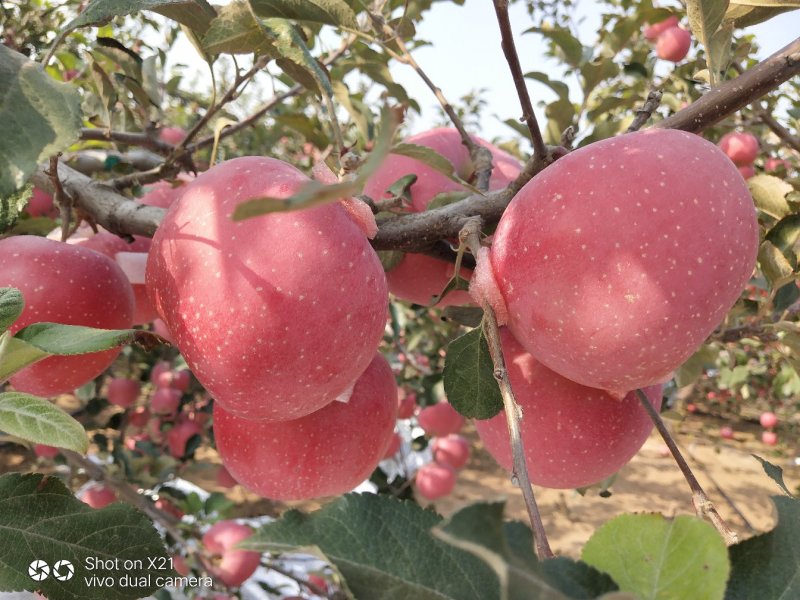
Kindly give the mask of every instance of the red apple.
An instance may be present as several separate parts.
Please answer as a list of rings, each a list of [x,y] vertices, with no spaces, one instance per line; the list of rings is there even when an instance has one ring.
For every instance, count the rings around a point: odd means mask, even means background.
[[[25,235],[0,239],[0,287],[16,287],[22,291],[25,302],[23,313],[10,329],[12,333],[32,323],[49,322],[109,329],[123,329],[131,327],[134,304],[133,292],[125,275],[115,263],[106,257],[90,250],[38,237]],[[10,381],[17,390],[41,396],[49,396],[69,392],[91,380],[107,368],[119,353],[119,348],[102,352],[72,356],[52,356],[25,368],[12,377]]]
[[[35,186],[32,191],[32,195],[25,209],[26,212],[32,217],[48,217],[54,219],[59,216],[59,208],[54,204],[53,197]]]
[[[728,426],[724,426],[720,428],[719,434],[722,439],[734,439],[734,432],[732,428]]]
[[[144,187],[144,195],[137,200],[143,204],[168,209],[180,195],[185,188],[186,183],[194,179],[194,175],[180,173],[174,183],[162,180]]]
[[[692,403],[687,403],[686,408],[687,412],[691,413],[695,413],[697,411],[697,407],[696,404]]]
[[[759,149],[759,143],[757,138],[751,134],[739,132],[730,132],[722,137],[719,142],[719,146],[726,155],[738,166],[747,166],[752,164],[757,156]]]
[[[384,454],[383,459],[388,459],[393,457],[399,452],[401,445],[402,441],[400,436],[396,431],[392,436],[389,445],[386,450]]]
[[[408,392],[401,390],[398,396],[398,408],[397,419],[407,419],[412,417],[417,406],[416,401],[416,394],[413,392]]]
[[[531,482],[542,486],[560,489],[583,487],[596,483],[615,473],[634,456],[644,443],[652,429],[652,422],[633,391],[619,400],[600,390],[582,386],[559,375],[535,360],[504,328],[501,332],[503,351],[512,387],[523,414],[520,425]],[[513,462],[505,415],[501,413],[490,420],[475,420],[475,427],[488,452],[505,468],[510,470]],[[661,404],[661,385],[644,389],[652,405],[658,410]]]
[[[228,520],[218,522],[205,532],[202,538],[202,543],[209,552],[213,554],[211,570],[214,576],[218,578],[227,586],[239,586],[251,576],[260,564],[261,555],[257,552],[238,550],[233,547],[253,534],[252,529],[248,526]]]
[[[158,388],[153,394],[150,401],[150,408],[154,414],[167,415],[173,415],[177,412],[182,396],[181,392],[173,388]]]
[[[158,498],[154,503],[155,508],[163,512],[170,514],[178,519],[182,519],[185,513],[172,502],[165,498]]]
[[[771,431],[763,431],[761,435],[761,439],[763,444],[773,446],[777,445],[778,441],[778,437],[776,432]]]
[[[647,40],[654,41],[658,38],[659,35],[668,29],[678,26],[679,20],[677,16],[673,15],[664,20],[648,26],[644,28],[644,35]]]
[[[298,418],[319,409],[344,394],[371,360],[383,335],[388,298],[383,270],[366,237],[338,203],[292,212],[278,212],[235,223],[230,216],[241,201],[262,196],[284,198],[308,185],[309,179],[290,165],[269,157],[242,157],[218,164],[188,184],[155,233],[147,267],[148,290],[194,375],[225,409],[244,418],[278,421]]]
[[[446,464],[456,470],[463,468],[466,464],[469,458],[470,452],[470,446],[466,439],[459,435],[455,434],[451,434],[447,436],[434,438],[431,445],[434,461],[440,464]]]
[[[79,499],[91,507],[97,509],[102,508],[116,501],[117,499],[116,494],[111,488],[101,484],[97,484],[86,489],[81,495]]]
[[[180,576],[184,577],[188,576],[191,570],[183,556],[177,555],[172,556],[172,564],[174,569]]]
[[[54,458],[60,454],[60,449],[56,447],[51,446],[42,444],[36,444],[34,447],[34,452],[37,457],[50,458],[50,459]]]
[[[416,491],[424,498],[432,501],[448,495],[452,492],[455,486],[456,476],[454,469],[448,465],[434,462],[423,465],[417,472],[415,478]]]
[[[656,41],[656,54],[659,58],[673,62],[679,62],[685,58],[691,46],[691,36],[690,32],[678,26],[665,29],[658,37]]]
[[[492,305],[499,318],[537,360],[572,381],[609,391],[621,398],[632,389],[666,381],[723,319],[753,272],[758,245],[758,225],[751,195],[734,165],[716,146],[693,134],[677,130],[651,129],[596,142],[568,154],[537,175],[515,196],[497,226],[492,247],[480,252],[472,290],[480,302]],[[703,178],[686,178],[687,169],[702,169]]]
[[[218,485],[225,488],[232,488],[239,484],[238,482],[223,465],[220,465],[217,470],[216,475],[216,480]]]
[[[165,377],[165,375],[169,374],[171,370],[171,363],[167,361],[158,361],[152,368],[150,374],[150,381],[157,387],[169,387],[169,383],[171,382],[171,377]]]
[[[214,406],[214,429],[217,448],[225,466],[237,481],[255,493],[276,500],[306,499],[340,494],[351,490],[368,477],[383,457],[391,440],[396,420],[397,392],[391,368],[382,356],[377,355],[356,383],[348,402],[333,402],[318,411],[295,420],[279,422],[249,421],[228,413],[218,402]]]
[[[140,428],[145,427],[151,416],[148,408],[144,406],[140,406],[133,409],[129,415],[128,420],[129,425]]]
[[[746,165],[737,167],[742,177],[746,180],[756,175],[755,168],[751,165]]]
[[[158,318],[152,321],[152,326],[153,332],[157,334],[166,340],[170,344],[174,345],[174,340],[166,325],[162,319]]]
[[[170,454],[177,459],[183,458],[186,453],[186,446],[188,442],[193,436],[202,434],[202,428],[196,421],[184,421],[178,423],[170,429],[167,435],[167,440]]]
[[[782,167],[787,173],[791,170],[791,163],[787,160],[774,157],[769,157],[765,162],[764,168],[766,172],[771,173],[779,171]]]
[[[417,417],[418,422],[428,435],[433,436],[444,436],[456,433],[463,427],[464,419],[446,400],[433,405],[421,409]]]
[[[176,145],[182,141],[186,136],[186,131],[179,127],[171,126],[162,128],[159,132],[159,138],[163,141],[172,145]]]
[[[124,408],[128,408],[134,404],[138,398],[141,390],[141,383],[137,380],[117,377],[111,379],[108,384],[107,391],[107,398],[110,403]]]
[[[759,421],[762,427],[766,429],[771,429],[777,426],[779,420],[777,416],[772,412],[765,412],[760,415]]]

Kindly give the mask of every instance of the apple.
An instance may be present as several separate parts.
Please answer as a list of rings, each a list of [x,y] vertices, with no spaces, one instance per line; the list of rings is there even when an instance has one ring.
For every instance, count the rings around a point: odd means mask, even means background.
[[[101,484],[97,484],[88,488],[80,495],[79,499],[91,507],[97,509],[102,508],[116,501],[117,499],[116,493],[111,488]]]
[[[110,403],[123,408],[127,408],[133,405],[138,398],[141,391],[141,383],[137,380],[126,378],[115,377],[110,380],[107,387],[107,398]]]
[[[684,59],[688,53],[691,45],[691,36],[690,32],[680,27],[675,26],[666,29],[659,35],[656,41],[656,55],[662,59],[677,63]]]
[[[432,501],[448,495],[452,492],[455,486],[456,478],[455,470],[450,465],[433,462],[423,465],[417,472],[415,478],[416,489],[420,496],[428,500]]]
[[[157,387],[169,387],[169,383],[171,382],[171,377],[165,377],[172,369],[170,362],[161,360],[154,364],[150,372],[150,381]]]
[[[185,559],[180,555],[174,555],[172,558],[172,565],[174,569],[180,576],[184,577],[188,576],[191,570]]]
[[[17,287],[23,292],[25,307],[20,317],[9,329],[13,333],[30,324],[41,322],[50,322],[107,329],[125,329],[131,326],[135,299],[129,282],[119,267],[105,256],[87,249],[33,236],[24,235],[0,239],[0,287]],[[52,356],[24,368],[9,379],[16,390],[44,397],[70,392],[94,378],[107,368],[119,353],[119,348],[101,352],[71,356]]]
[[[155,382],[157,387],[162,388],[170,387],[178,390],[184,394],[188,389],[190,384],[190,373],[188,369],[174,370],[176,371],[171,370],[163,372],[159,372]]]
[[[788,173],[791,169],[791,163],[787,160],[774,157],[769,157],[765,162],[764,168],[766,172],[771,173],[778,172],[781,168]]]
[[[721,438],[726,439],[734,439],[734,432],[732,428],[728,426],[724,426],[720,428],[719,434]]]
[[[146,426],[151,416],[148,408],[144,406],[140,406],[133,409],[128,416],[128,424],[134,427],[141,428]]]
[[[186,446],[188,442],[193,436],[202,434],[202,428],[196,421],[184,421],[178,423],[170,429],[167,435],[167,440],[170,454],[176,459],[180,459],[184,457],[186,453]]]
[[[755,168],[751,165],[747,165],[743,166],[736,167],[744,179],[746,180],[756,175]]]
[[[182,519],[185,513],[172,502],[165,498],[158,498],[154,503],[155,508],[161,511],[171,515],[178,519]]]
[[[463,427],[464,418],[445,400],[436,404],[422,408],[417,416],[418,423],[428,435],[435,436],[444,436],[456,433]]]
[[[686,408],[687,412],[691,413],[695,413],[697,410],[697,405],[693,403],[687,403]]]
[[[163,180],[154,183],[144,187],[143,190],[144,194],[137,200],[143,204],[168,209],[180,195],[185,188],[186,184],[195,178],[192,174],[180,173],[174,183]]]
[[[412,417],[417,407],[416,400],[416,394],[413,392],[408,392],[404,390],[400,390],[398,396],[398,408],[397,419],[407,419]]]
[[[54,204],[53,197],[37,187],[33,187],[32,194],[26,207],[25,210],[31,217],[47,217],[55,220],[59,215],[59,208]]]
[[[470,455],[470,446],[466,439],[454,433],[444,437],[438,437],[433,439],[431,445],[434,461],[440,464],[450,465],[453,469],[458,470],[464,467],[468,460]]]
[[[56,447],[51,446],[42,444],[36,444],[34,447],[34,452],[37,457],[50,458],[50,459],[54,458],[60,454],[60,449]]]
[[[402,440],[399,433],[395,432],[392,436],[389,445],[386,450],[384,454],[383,459],[388,459],[394,457],[399,451],[401,446]]]
[[[583,386],[553,372],[531,356],[504,327],[501,331],[502,348],[511,384],[521,409],[520,432],[524,444],[528,470],[532,483],[546,487],[560,489],[584,487],[598,482],[615,473],[632,458],[645,442],[653,426],[634,391],[619,400],[601,390]],[[502,412],[489,420],[475,420],[475,427],[486,449],[503,468],[511,470],[513,460],[505,416]],[[660,384],[643,389],[653,407],[658,411],[662,400]]]
[[[216,475],[216,481],[219,486],[226,488],[232,488],[239,484],[238,482],[223,465],[220,465],[217,470]]]
[[[401,155],[390,155],[383,164],[368,180],[364,190],[365,194],[377,200],[387,196],[386,190],[400,178],[409,174],[415,174],[419,177],[410,189],[411,201],[410,212],[424,212],[435,196],[442,193],[464,191],[463,187],[447,178],[446,176],[421,162]],[[454,264],[421,254],[407,254],[396,267],[388,271],[386,275],[390,292],[401,299],[428,306],[432,296],[440,294],[454,272]],[[438,128],[406,138],[403,142],[431,148],[449,160],[461,178],[470,181],[474,174],[474,169],[467,148],[463,145],[459,132],[452,128]],[[472,138],[490,150],[493,156],[493,167],[489,190],[502,189],[515,179],[521,170],[520,164],[513,156],[477,137]],[[472,300],[465,291],[456,291],[450,293],[436,305],[440,307],[467,304]],[[462,268],[460,276],[469,280],[470,271]]]
[[[759,149],[759,143],[757,138],[751,134],[740,132],[731,132],[724,135],[720,140],[718,145],[727,156],[738,166],[747,166],[752,164],[757,156]]]
[[[381,264],[363,232],[338,203],[290,212],[277,212],[235,223],[230,216],[239,202],[258,197],[286,198],[310,182],[307,177],[288,164],[266,157],[244,157],[222,162],[187,184],[155,234],[147,265],[147,285],[152,299],[193,373],[224,409],[243,418],[277,421],[295,419],[318,410],[349,391],[350,386],[368,366],[382,338],[389,297]]]
[[[165,415],[174,415],[177,411],[180,404],[182,393],[174,388],[158,388],[153,394],[150,400],[150,408],[154,414]]]
[[[230,520],[224,520],[218,522],[205,532],[202,538],[202,543],[206,550],[213,554],[212,562],[210,569],[213,575],[221,580],[225,585],[234,587],[240,585],[252,575],[260,564],[261,553],[235,549],[235,546],[252,535],[253,531],[250,527]]]
[[[166,325],[162,319],[157,318],[152,321],[152,328],[153,332],[165,339],[170,344],[174,345],[174,340]]]
[[[766,445],[773,446],[777,445],[778,441],[778,437],[776,432],[771,431],[762,431],[761,438],[762,442]]]
[[[498,317],[535,358],[549,368],[582,385],[603,389],[622,399],[630,390],[666,381],[716,327],[735,302],[755,267],[759,236],[754,204],[746,185],[731,161],[714,145],[693,134],[677,130],[651,129],[599,141],[569,153],[537,175],[516,194],[498,224],[491,248],[481,249],[471,289],[479,302],[491,305]],[[702,168],[703,178],[688,178],[686,172]]]
[[[159,139],[169,144],[176,145],[180,143],[186,136],[186,131],[179,127],[171,126],[162,128],[159,132]]]
[[[759,421],[762,427],[766,429],[771,429],[777,426],[779,420],[777,416],[772,412],[765,412],[760,415]]]
[[[647,40],[654,41],[659,37],[659,35],[668,29],[678,26],[679,20],[677,16],[673,15],[664,20],[648,26],[644,30],[644,35]]]
[[[397,390],[391,368],[381,355],[376,355],[367,369],[356,382],[351,396],[347,402],[334,402],[311,414],[291,421],[275,422],[246,420],[229,413],[217,402],[214,406],[214,431],[217,448],[224,465],[237,481],[253,492],[274,500],[296,500],[335,495],[350,491],[370,475],[384,455],[394,432],[397,407]]]

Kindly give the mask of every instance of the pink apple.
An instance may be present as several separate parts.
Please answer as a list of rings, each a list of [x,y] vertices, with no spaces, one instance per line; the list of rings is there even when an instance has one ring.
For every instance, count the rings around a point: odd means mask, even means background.
[[[779,421],[777,416],[772,412],[765,412],[760,415],[759,421],[762,427],[766,429],[771,429],[777,426]]]
[[[687,403],[686,408],[687,412],[691,413],[695,413],[697,411],[697,407],[696,404],[692,403]]]
[[[151,416],[148,408],[144,406],[140,406],[133,409],[130,413],[128,419],[128,424],[134,427],[141,428],[146,426]]]
[[[170,454],[177,459],[183,458],[186,453],[186,445],[191,438],[196,435],[202,435],[202,428],[196,421],[184,421],[178,423],[170,429],[167,435],[167,440]]]
[[[656,54],[659,58],[673,62],[679,62],[685,58],[691,46],[691,36],[690,32],[678,26],[665,29],[658,37],[656,41]]]
[[[753,163],[758,154],[759,148],[759,143],[757,138],[751,134],[739,132],[730,132],[722,137],[719,142],[719,146],[726,155],[738,166],[747,166]]]
[[[79,499],[93,508],[97,509],[102,508],[116,501],[117,499],[116,493],[111,488],[101,484],[97,484],[86,489],[81,495]]]
[[[154,504],[155,508],[163,512],[170,514],[178,519],[182,519],[185,513],[172,502],[165,498],[158,498]]]
[[[778,441],[778,437],[776,432],[771,431],[762,431],[761,438],[762,442],[766,445],[773,446],[777,445]]]
[[[143,204],[168,209],[180,195],[185,188],[187,183],[193,180],[195,176],[181,172],[174,183],[169,181],[159,181],[143,188],[144,194],[137,200]]]
[[[171,382],[171,377],[168,377],[172,367],[170,362],[166,361],[159,361],[153,365],[150,374],[150,381],[157,387],[169,387],[169,383]]]
[[[34,447],[34,452],[37,457],[50,458],[50,459],[54,458],[60,454],[60,449],[56,447],[51,446],[42,444],[36,444]]]
[[[180,576],[184,577],[188,576],[191,570],[186,561],[185,558],[179,555],[174,555],[172,558],[172,564],[174,569]]]
[[[398,396],[398,410],[397,419],[407,419],[412,417],[417,407],[416,400],[416,394],[413,392],[408,392],[401,390]]]
[[[252,535],[254,531],[248,526],[228,520],[218,522],[205,532],[202,538],[202,542],[206,550],[213,554],[211,570],[214,576],[218,578],[227,586],[239,586],[253,574],[259,565],[261,557],[260,553],[235,549],[235,546]]]
[[[134,304],[133,292],[125,275],[115,263],[106,257],[90,250],[38,237],[25,235],[0,239],[0,287],[16,287],[22,291],[26,305],[21,316],[10,328],[12,333],[32,323],[49,322],[109,329],[123,329],[131,327]],[[52,356],[25,368],[12,377],[10,381],[16,390],[42,396],[51,396],[72,391],[94,378],[107,368],[119,353],[119,348],[102,352],[72,356]]]
[[[721,438],[726,439],[734,439],[734,432],[732,428],[728,426],[724,426],[720,428],[719,434]]]
[[[216,475],[216,480],[218,485],[225,488],[232,488],[239,484],[238,482],[223,465],[220,465],[217,470]]]
[[[186,131],[179,127],[171,126],[162,128],[159,132],[159,138],[163,141],[170,144],[175,145],[179,144],[186,136]]]
[[[466,439],[454,433],[444,437],[438,437],[433,439],[431,445],[434,461],[440,464],[446,464],[456,470],[463,468],[466,464],[470,455],[470,446]]]
[[[619,400],[600,390],[582,386],[559,375],[535,360],[504,328],[501,333],[503,349],[510,380],[523,415],[520,426],[531,482],[546,487],[563,489],[588,486],[604,479],[615,473],[634,456],[644,443],[652,429],[652,422],[633,391]],[[505,415],[501,413],[489,420],[475,420],[475,426],[487,450],[501,466],[510,470],[513,462]],[[661,403],[661,385],[644,389],[652,405],[659,410]]]
[[[756,175],[755,168],[751,165],[746,165],[737,167],[742,177],[746,180]]]
[[[236,480],[255,493],[274,500],[306,499],[340,494],[351,490],[368,477],[384,456],[393,434],[397,408],[397,389],[391,369],[383,356],[377,355],[356,383],[348,402],[333,402],[318,411],[295,420],[279,422],[249,421],[228,413],[218,402],[214,406],[214,429],[217,448],[225,466]]]
[[[48,217],[54,219],[59,216],[59,208],[54,204],[53,197],[35,186],[32,191],[32,195],[25,209],[26,212],[32,217]]]
[[[174,345],[174,340],[166,325],[162,319],[158,318],[152,321],[152,328],[153,332],[165,339],[170,344]]]
[[[153,413],[163,415],[173,415],[177,412],[181,399],[181,392],[173,388],[158,388],[153,394],[150,401],[150,407]]]
[[[679,20],[677,16],[673,15],[664,20],[648,26],[644,28],[644,35],[647,40],[654,41],[658,38],[659,35],[668,29],[678,26]]]
[[[779,171],[782,167],[787,174],[791,169],[791,163],[787,160],[774,157],[769,157],[765,162],[764,168],[766,172],[771,173]]]
[[[236,223],[230,216],[241,201],[265,196],[284,198],[306,186],[310,180],[290,165],[269,157],[243,157],[221,163],[190,182],[155,233],[147,267],[148,289],[154,302],[194,375],[225,409],[244,418],[278,421],[298,418],[318,410],[344,393],[369,364],[383,335],[388,298],[383,269],[367,238],[338,203],[292,212],[278,212]]]
[[[432,501],[448,495],[452,492],[455,486],[456,476],[454,469],[448,465],[433,462],[423,465],[417,472],[415,478],[415,487],[420,496],[428,500]]]
[[[109,381],[107,389],[107,398],[110,403],[120,407],[127,408],[133,405],[139,397],[141,390],[141,384],[139,380],[115,377]]]
[[[736,167],[716,146],[693,134],[675,130],[651,129],[599,141],[569,153],[536,176],[517,193],[499,222],[491,249],[481,251],[472,289],[479,301],[491,304],[501,320],[536,359],[563,376],[586,386],[608,390],[620,398],[633,389],[666,381],[716,327],[734,303],[755,267],[759,232],[752,198]],[[703,178],[686,178],[687,169],[703,170]]]
[[[389,445],[386,450],[384,454],[383,459],[388,459],[393,457],[399,452],[401,445],[402,440],[399,434],[396,431],[392,436]]]
[[[464,419],[446,400],[433,405],[421,409],[417,417],[418,422],[428,435],[435,436],[444,436],[456,433],[463,427]]]

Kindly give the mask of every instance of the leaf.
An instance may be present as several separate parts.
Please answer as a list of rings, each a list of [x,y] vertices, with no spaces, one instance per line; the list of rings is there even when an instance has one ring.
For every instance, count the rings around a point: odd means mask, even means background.
[[[63,600],[120,600],[144,597],[162,587],[157,582],[159,577],[175,577],[160,537],[147,517],[128,504],[115,503],[99,510],[94,510],[76,498],[58,478],[37,474],[7,474],[0,477],[0,528],[3,532],[3,548],[7,550],[0,561],[0,591],[39,590],[48,597]],[[38,560],[46,562],[50,576],[41,581],[34,581],[29,574],[29,565]],[[55,579],[57,561],[69,561],[74,569],[74,576],[64,581]],[[115,585],[88,585],[86,580],[94,576],[111,577]],[[121,583],[123,577],[136,581],[149,577],[149,581],[141,586]],[[107,561],[108,569],[98,567],[96,559]],[[66,574],[68,569],[62,564],[56,572]],[[150,568],[149,558],[155,562],[155,568]]]
[[[92,25],[100,25],[115,17],[128,15],[144,10],[154,11],[178,22],[201,34],[205,32],[216,14],[212,6],[205,0],[92,0],[86,7],[84,11],[64,27],[64,34],[77,28]]]
[[[278,17],[286,19],[317,22],[337,26],[352,28],[358,28],[355,14],[348,4],[343,0],[250,0],[255,13],[262,17]]]
[[[439,172],[443,174],[450,179],[475,193],[483,195],[482,192],[459,177],[451,162],[446,158],[434,150],[425,146],[401,142],[392,147],[390,153],[397,154],[411,158],[421,162]]]
[[[670,519],[657,514],[624,514],[606,523],[595,532],[584,547],[582,557],[586,563],[610,575],[622,591],[634,593],[642,600],[689,598],[693,600],[722,599],[730,569],[726,547],[722,539],[711,525],[693,517],[683,515]]]
[[[793,495],[789,490],[786,485],[783,478],[783,468],[773,464],[757,455],[753,454],[751,455],[760,462],[767,476],[771,478],[788,496],[792,497]]]
[[[90,53],[92,57],[91,66],[92,77],[97,91],[97,97],[102,100],[103,118],[103,124],[110,128],[112,123],[111,115],[118,98],[117,92],[113,82],[105,71]]]
[[[800,239],[800,215],[796,214],[792,214],[780,220],[766,235],[765,239],[774,245],[777,249],[781,251],[794,269],[797,265],[797,255],[794,248]]]
[[[718,30],[712,35],[706,48],[706,60],[711,76],[712,83],[721,81],[730,63],[732,55],[732,44],[734,25],[733,20],[724,20]]]
[[[237,0],[221,7],[217,16],[211,23],[202,40],[202,48],[209,54],[229,53],[234,54],[246,53],[269,54],[275,54],[274,40],[265,30],[258,21],[246,0]]]
[[[785,12],[795,10],[798,6],[790,6],[786,7],[782,6],[749,6],[739,2],[731,2],[729,9],[726,13],[725,18],[733,20],[736,27],[741,28],[749,27],[763,22]]]
[[[329,76],[323,67],[311,54],[305,42],[293,24],[283,19],[266,19],[260,22],[266,34],[275,39],[275,49],[280,56],[298,67],[300,71],[307,74],[306,78],[297,78],[298,70],[286,71],[293,78],[309,89],[318,88],[320,92],[330,99],[334,95]],[[287,66],[285,61],[278,59],[278,63],[285,71]],[[310,86],[307,80],[310,76],[317,86]]]
[[[729,5],[729,0],[687,0],[686,9],[691,30],[694,35],[706,49],[712,84],[716,84],[718,80],[717,75],[720,70],[719,65],[713,62],[716,58],[715,54],[708,51],[711,45],[712,37],[717,31],[722,22]]]
[[[786,199],[787,194],[793,191],[793,187],[780,178],[771,175],[763,174],[759,174],[752,177],[747,180],[747,185],[753,197],[756,207],[771,216],[780,219],[792,212],[792,211]]]
[[[675,376],[678,387],[683,387],[692,383],[698,379],[703,373],[706,367],[713,367],[719,355],[719,350],[715,347],[711,345],[704,345],[688,359],[683,364],[676,372]]]
[[[88,450],[89,440],[83,426],[67,413],[45,399],[20,392],[0,392],[0,430],[31,442],[69,449],[82,454]]]
[[[448,192],[444,192],[437,194],[431,199],[430,203],[426,206],[425,210],[430,210],[438,208],[461,201],[471,195],[469,191],[452,191]]]
[[[573,67],[578,67],[583,60],[583,47],[580,41],[572,35],[568,29],[559,27],[544,26],[546,27],[533,27],[524,31],[524,33],[538,33],[552,41],[554,45],[560,49],[567,63]]]
[[[13,324],[23,311],[25,305],[23,296],[20,290],[16,288],[0,288],[0,334],[6,330]]]
[[[619,72],[619,66],[610,58],[601,57],[599,61],[587,62],[581,67],[580,72],[583,79],[583,88],[584,96],[588,97],[591,91],[601,82],[616,76]]]
[[[781,251],[769,241],[765,240],[759,247],[758,256],[758,261],[764,275],[773,287],[779,287],[791,279],[793,272],[792,266]]]
[[[546,73],[540,72],[529,72],[524,75],[525,78],[536,80],[547,86],[556,93],[559,98],[567,100],[569,99],[569,89],[568,85],[560,81],[550,79],[550,78]]]
[[[603,573],[581,561],[577,561],[564,557],[556,557],[542,562],[542,569],[550,582],[570,598],[580,599],[593,598],[597,597],[601,594],[608,594],[617,590],[618,586],[607,574]],[[621,595],[619,599],[626,598],[636,600],[634,596]],[[603,595],[602,599],[608,597]]]
[[[788,600],[800,597],[800,502],[793,498],[777,496],[772,498],[778,513],[778,524],[773,530],[765,534],[759,535],[732,546],[729,550],[732,567],[730,580],[725,596],[726,600],[749,600],[753,598],[762,598],[766,600]]]
[[[55,81],[45,73],[41,65],[0,44],[0,120],[3,124],[3,133],[0,137],[0,198],[5,198],[21,188],[36,168],[38,163],[63,150],[78,139],[81,125],[80,97],[75,86]]]
[[[402,261],[405,255],[404,251],[390,250],[388,251],[377,251],[377,254],[383,268],[384,272],[388,272],[397,267]]]
[[[5,196],[0,197],[0,233],[3,233],[11,229],[17,224],[19,216],[27,205],[32,195],[32,186],[26,185],[21,188],[17,191]]]
[[[290,509],[277,521],[267,524],[239,545],[243,549],[284,552],[301,548],[306,552],[313,549],[338,567],[355,597],[361,600],[401,600],[405,599],[424,600],[499,600],[498,581],[490,568],[472,555],[434,538],[429,531],[441,522],[441,517],[412,503],[386,496],[369,494],[346,494],[309,515]]]
[[[445,393],[451,405],[461,414],[468,418],[487,419],[494,417],[503,409],[503,403],[498,383],[494,376],[494,367],[482,328],[479,327],[450,342],[448,346],[443,373]]]
[[[468,327],[479,327],[483,318],[483,311],[480,307],[464,306],[446,306],[442,312],[442,319],[449,320]]]

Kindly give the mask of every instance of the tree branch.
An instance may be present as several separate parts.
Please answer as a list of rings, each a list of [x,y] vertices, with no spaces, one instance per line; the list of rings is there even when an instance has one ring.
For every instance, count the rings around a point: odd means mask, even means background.
[[[794,135],[782,125],[765,109],[761,106],[759,102],[754,103],[755,111],[759,118],[781,139],[788,144],[798,152],[800,152],[800,137]]]
[[[642,108],[636,110],[636,116],[626,132],[629,133],[637,131],[642,127],[643,127],[658,107],[662,97],[662,91],[654,90],[649,93],[645,102]]]
[[[146,132],[127,132],[113,131],[100,128],[82,128],[80,134],[80,140],[95,141],[114,142],[147,148],[160,154],[167,155],[173,151],[174,146],[155,137]]]

